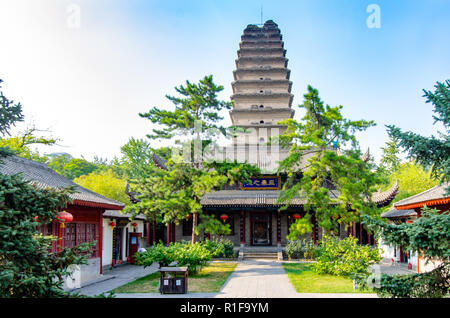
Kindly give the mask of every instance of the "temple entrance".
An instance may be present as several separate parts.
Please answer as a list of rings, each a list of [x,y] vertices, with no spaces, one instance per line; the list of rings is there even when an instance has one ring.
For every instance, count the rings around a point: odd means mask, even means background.
[[[270,215],[259,215],[257,216],[252,216],[252,245],[259,246],[267,246],[271,245],[271,232]]]

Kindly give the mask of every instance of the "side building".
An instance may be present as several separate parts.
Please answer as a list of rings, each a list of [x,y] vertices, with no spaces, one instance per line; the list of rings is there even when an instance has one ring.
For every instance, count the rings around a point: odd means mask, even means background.
[[[444,183],[413,196],[404,199],[394,203],[393,208],[381,215],[381,217],[388,219],[392,224],[411,223],[421,217],[421,208],[425,206],[436,209],[442,212],[450,211],[450,195],[447,195],[445,190],[450,184],[450,183]],[[408,250],[403,246],[389,246],[380,241],[380,248],[385,259],[400,263],[408,264],[413,269],[420,273],[429,271],[435,268],[441,262],[438,260],[433,260],[427,261],[419,256],[419,255]]]
[[[52,170],[45,164],[14,156],[9,156],[2,159],[3,163],[0,166],[0,173],[8,175],[23,174],[24,179],[39,188],[65,188],[70,186],[74,187],[75,193],[69,194],[72,201],[64,210],[73,216],[73,220],[67,223],[62,226],[61,222],[55,221],[39,226],[38,231],[45,235],[51,235],[61,239],[57,242],[53,242],[52,251],[57,252],[59,247],[73,247],[85,242],[96,242],[91,254],[88,257],[88,265],[74,266],[74,270],[71,277],[66,278],[64,287],[68,289],[80,287],[81,285],[98,278],[102,275],[103,267],[112,253],[110,247],[103,244],[105,240],[105,223],[104,214],[106,210],[109,213],[119,214],[124,207],[123,203],[110,199],[80,186]]]

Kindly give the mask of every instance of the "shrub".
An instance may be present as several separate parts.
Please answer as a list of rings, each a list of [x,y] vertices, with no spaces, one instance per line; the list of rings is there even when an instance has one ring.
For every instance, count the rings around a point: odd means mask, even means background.
[[[167,266],[175,260],[179,266],[189,266],[189,274],[195,273],[204,266],[211,260],[211,252],[199,242],[192,245],[184,242],[182,243],[171,243],[167,247],[161,242],[154,246],[153,246],[145,252],[138,253],[134,254],[138,265],[149,266],[156,261],[161,266]]]
[[[289,242],[286,246],[286,253],[288,257],[288,259],[299,259],[304,257],[304,252],[305,250],[304,245],[304,241],[302,240],[297,240],[293,241],[289,241]]]
[[[152,265],[152,263],[157,262],[160,266],[167,266],[175,260],[175,252],[174,254],[175,249],[179,248],[179,243],[174,243],[176,244],[170,243],[170,246],[166,246],[161,242],[149,248],[146,252],[139,252],[135,254],[136,263],[145,267]]]
[[[312,265],[313,270],[322,274],[329,274],[341,276],[347,276],[359,274],[364,274],[368,273],[368,267],[370,262],[373,261],[379,262],[380,260],[378,249],[372,249],[370,246],[357,244],[357,239],[352,237],[348,237],[342,240],[332,237],[325,236],[319,244],[317,262]]]
[[[230,240],[221,238],[215,238],[212,240],[206,239],[208,240],[203,241],[203,246],[208,249],[213,257],[222,258],[230,258],[234,257],[234,245]]]
[[[304,257],[307,259],[315,260],[318,256],[319,254],[319,250],[317,245],[311,240],[307,240],[307,242],[305,245]]]
[[[175,249],[174,257],[177,262],[178,266],[188,266],[190,275],[199,271],[203,267],[207,265],[207,264],[211,259],[211,252],[199,242],[194,243],[196,244],[184,244]]]
[[[378,286],[373,286],[373,288],[377,293],[378,296],[382,297],[405,298],[439,298],[444,297],[448,294],[450,286],[450,263],[445,262],[433,270],[426,273],[402,275],[393,275],[381,274],[379,277]],[[367,286],[367,276],[362,276],[357,283],[363,287]]]
[[[290,241],[286,246],[286,253],[289,259],[300,259],[302,258],[315,259],[317,252],[317,246],[311,240],[307,239],[302,239],[304,240],[300,240]]]
[[[219,240],[212,240],[206,239],[206,240],[202,242],[203,246],[211,253],[212,257],[220,257],[224,252],[224,245],[219,242],[217,241]]]

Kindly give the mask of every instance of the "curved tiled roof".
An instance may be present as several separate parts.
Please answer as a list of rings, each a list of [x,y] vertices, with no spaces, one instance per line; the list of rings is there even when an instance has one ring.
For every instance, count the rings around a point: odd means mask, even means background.
[[[13,175],[23,173],[23,178],[40,189],[49,188],[64,188],[72,186],[76,192],[70,194],[70,198],[73,200],[73,204],[119,210],[123,209],[125,205],[122,203],[108,198],[80,186],[49,168],[46,164],[33,161],[15,156],[9,156],[5,158],[1,158],[2,162],[0,165],[0,173],[8,175]]]
[[[372,201],[376,203],[379,207],[384,206],[390,204],[397,194],[399,190],[399,184],[397,179],[396,181],[392,187],[386,191],[381,192],[377,192],[372,195]]]
[[[409,210],[396,210],[395,208],[381,214],[381,217],[386,218],[394,218],[412,216],[417,216],[417,212],[416,214],[415,210],[407,209]]]
[[[450,184],[449,182],[447,182],[410,197],[404,199],[394,203],[394,207],[399,210],[402,209],[416,208],[421,207],[426,204],[434,204],[432,205],[444,204],[450,202],[450,195],[446,195],[446,189]]]
[[[282,203],[277,203],[278,195],[279,197],[280,190],[222,190],[220,191],[214,191],[204,195],[201,200],[201,205],[206,206],[237,206],[241,207],[248,206],[282,206]],[[374,193],[371,200],[379,206],[384,206],[393,200],[398,191],[398,181],[389,190],[382,192]],[[301,197],[296,197],[288,204],[291,206],[300,206],[306,204],[306,200]],[[337,198],[340,193],[336,190],[330,190],[330,193]]]

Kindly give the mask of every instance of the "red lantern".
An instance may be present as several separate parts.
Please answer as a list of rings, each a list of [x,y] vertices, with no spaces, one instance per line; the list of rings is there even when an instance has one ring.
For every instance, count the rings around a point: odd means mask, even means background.
[[[69,223],[73,221],[73,215],[65,211],[63,211],[58,213],[57,220],[61,222],[61,228],[65,228],[65,223]]]
[[[186,218],[186,222],[187,221],[193,216],[190,214],[188,214]]]
[[[133,228],[136,229],[138,225],[138,224],[134,222],[135,223],[132,223]]]
[[[407,224],[410,224],[414,222],[411,220],[406,221]]]
[[[225,222],[228,218],[228,215],[226,214],[222,214],[221,216],[220,214],[220,219]]]
[[[296,220],[302,217],[297,213],[293,215],[293,218]]]
[[[116,225],[116,222],[113,221],[109,223],[109,225],[113,230]]]

